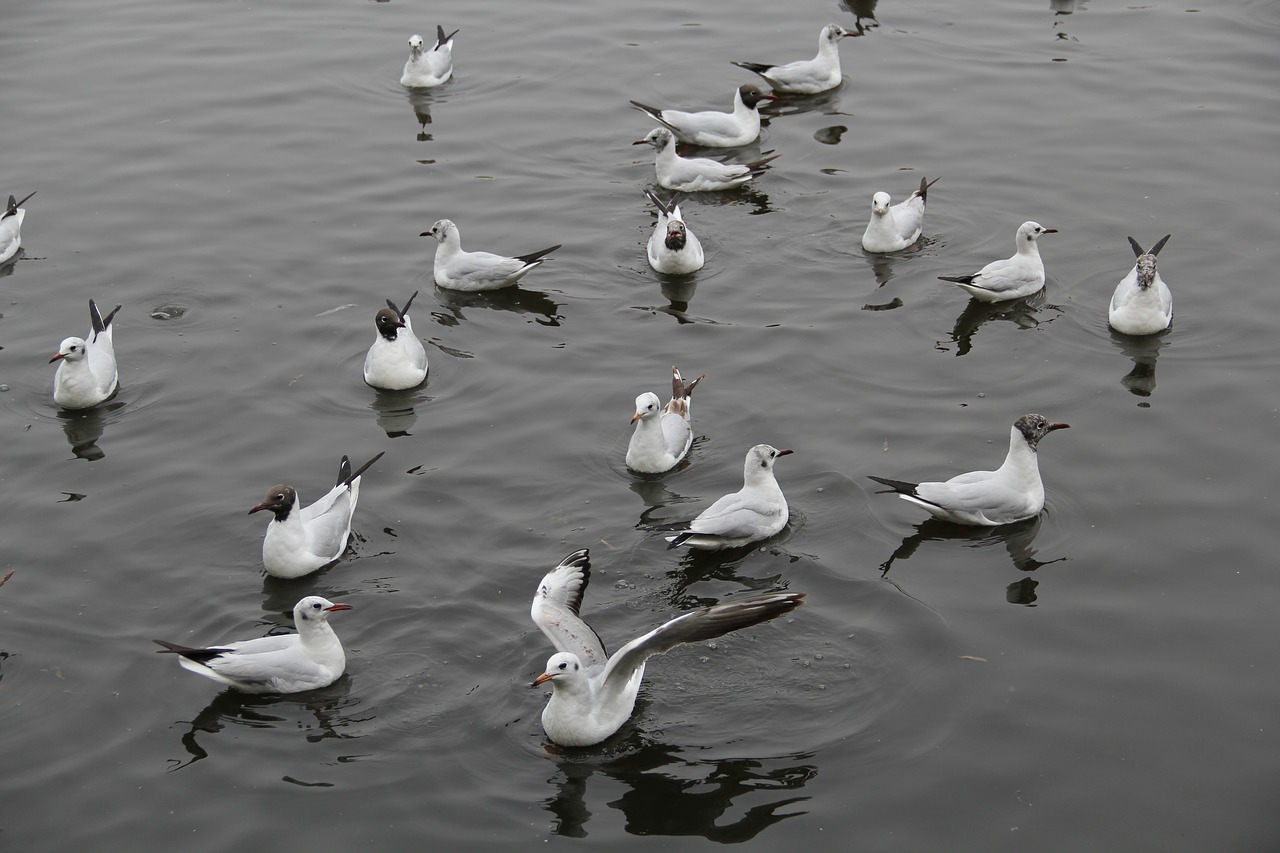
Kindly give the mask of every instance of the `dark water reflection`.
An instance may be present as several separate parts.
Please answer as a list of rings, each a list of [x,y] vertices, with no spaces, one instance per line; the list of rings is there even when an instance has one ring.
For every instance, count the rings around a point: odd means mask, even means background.
[[[644,836],[697,836],[722,844],[746,842],[774,824],[807,813],[794,807],[810,798],[797,795],[819,772],[809,753],[777,758],[744,758],[705,760],[688,757],[682,748],[642,740],[633,733],[621,747],[615,742],[606,758],[595,755],[582,758],[552,755],[559,772],[548,781],[557,791],[542,804],[554,816],[553,829],[560,836],[587,838],[592,814],[587,805],[591,777],[600,774],[624,785],[628,791],[607,805],[624,813],[626,833]],[[723,820],[730,813],[740,815],[736,820]]]
[[[986,324],[993,321],[1011,322],[1021,330],[1034,329],[1064,313],[1062,307],[1046,302],[1045,291],[1023,299],[994,303],[984,302],[972,297],[956,320],[950,335],[950,342],[955,345],[956,356],[963,356],[972,352],[975,334]],[[1042,310],[1055,312],[1052,316],[1040,317]],[[951,348],[949,344],[939,344],[939,350],[947,351]]]
[[[99,445],[111,415],[124,408],[126,404],[122,401],[109,401],[92,408],[83,410],[58,410],[57,417],[62,425],[67,441],[76,457],[88,461],[96,461],[104,458],[107,454]]]
[[[448,313],[432,312],[433,319],[442,326],[455,325],[466,320],[465,312],[470,309],[490,309],[532,315],[533,322],[550,327],[559,327],[565,318],[561,312],[562,305],[545,293],[519,285],[491,291],[468,292],[436,287],[435,292],[440,305]],[[549,272],[546,268],[533,271],[530,276]]]
[[[1169,342],[1169,331],[1147,336],[1128,336],[1110,329],[1113,343],[1127,357],[1132,360],[1132,368],[1120,378],[1120,384],[1133,395],[1150,398],[1156,387],[1156,364],[1160,352]]]

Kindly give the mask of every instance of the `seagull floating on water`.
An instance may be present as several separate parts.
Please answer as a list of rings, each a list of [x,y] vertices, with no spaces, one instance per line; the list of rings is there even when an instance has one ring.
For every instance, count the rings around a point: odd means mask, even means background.
[[[1134,268],[1118,285],[1110,302],[1108,316],[1110,326],[1118,332],[1131,335],[1149,335],[1165,330],[1170,326],[1172,318],[1172,294],[1158,273],[1156,257],[1171,235],[1166,235],[1146,252],[1132,237],[1128,238],[1137,259]]]
[[[977,273],[959,276],[939,276],[940,280],[956,283],[975,298],[984,302],[996,302],[1027,297],[1039,291],[1045,286],[1045,272],[1036,242],[1042,234],[1057,233],[1057,229],[1044,227],[1033,221],[1026,221],[1018,228],[1015,239],[1016,253],[1010,258],[989,263]]]
[[[434,237],[438,242],[434,262],[434,276],[436,284],[443,288],[464,291],[483,291],[499,289],[513,285],[545,260],[545,256],[561,248],[559,244],[521,256],[507,257],[485,252],[467,252],[461,249],[459,228],[449,219],[441,219],[434,223],[430,230],[419,235]]]
[[[596,745],[614,734],[631,717],[649,657],[665,653],[681,644],[712,639],[786,614],[803,604],[804,593],[769,593],[749,596],[685,613],[621,647],[610,657],[597,633],[578,615],[590,574],[589,554],[585,548],[571,554],[541,580],[531,606],[531,618],[558,651],[548,661],[544,672],[531,684],[535,687],[550,682],[554,691],[540,718],[547,737],[560,746],[576,747]]]
[[[767,539],[779,533],[788,522],[789,512],[787,502],[774,476],[773,467],[777,458],[791,454],[792,450],[778,450],[766,444],[759,444],[747,451],[744,466],[744,485],[738,492],[723,496],[691,521],[662,525],[659,530],[680,531],[674,536],[668,537],[669,548],[685,545],[697,549],[713,550],[736,547]]]
[[[418,33],[409,38],[410,57],[404,67],[400,83],[407,88],[431,88],[441,85],[451,79],[453,71],[452,60],[453,38],[459,30],[445,36],[442,26],[437,25],[437,43],[428,50],[424,51],[424,40]]]
[[[889,487],[903,499],[919,505],[936,518],[961,524],[991,526],[1015,523],[1038,515],[1044,507],[1044,490],[1038,466],[1038,444],[1043,437],[1052,431],[1069,427],[1067,423],[1051,423],[1042,415],[1028,413],[1017,419],[1011,429],[1008,453],[1001,467],[994,471],[976,471],[958,475],[944,482],[923,482],[918,484],[873,476],[869,478]]]
[[[665,203],[651,191],[646,190],[646,195],[659,209],[659,217],[647,245],[647,257],[650,264],[657,272],[673,275],[682,275],[696,271],[704,265],[704,251],[696,235],[688,228],[674,199],[669,203]]]
[[[50,359],[50,363],[60,362],[55,374],[53,395],[56,403],[64,409],[80,409],[92,407],[110,398],[118,389],[118,376],[113,344],[113,332],[111,321],[120,309],[119,305],[103,318],[94,300],[90,299],[91,330],[86,338],[70,337],[62,341],[58,352]]]
[[[701,375],[685,385],[677,366],[672,366],[672,397],[665,408],[661,407],[659,396],[649,391],[636,397],[636,410],[631,422],[635,425],[626,455],[627,468],[642,473],[662,473],[675,467],[688,452],[692,442],[691,415],[690,407],[692,390],[706,377]]]
[[[274,517],[268,526],[262,549],[263,565],[269,575],[287,579],[296,578],[318,570],[336,561],[345,550],[359,493],[361,475],[385,453],[380,452],[353,473],[348,458],[343,455],[337,484],[323,497],[310,505],[299,509],[300,500],[294,487],[279,483],[269,489],[263,501],[249,510],[249,515],[264,510],[272,511]]]
[[[832,22],[821,29],[818,40],[818,52],[814,59],[796,61],[781,66],[762,63],[734,61],[733,64],[758,74],[777,92],[809,95],[827,91],[840,85],[842,78],[838,46],[841,39],[855,34]]]
[[[0,264],[6,262],[16,254],[21,245],[21,227],[27,211],[20,206],[37,193],[33,191],[20,201],[15,200],[14,196],[10,195],[4,211],[0,216]]]
[[[928,190],[938,179],[931,182],[922,176],[918,189],[906,200],[892,207],[889,193],[878,192],[873,196],[872,215],[862,237],[862,245],[865,251],[875,253],[887,253],[902,250],[914,244],[921,236]]]
[[[390,390],[402,390],[416,387],[425,380],[428,368],[427,354],[421,342],[414,333],[408,310],[419,292],[415,291],[401,309],[388,299],[386,308],[380,309],[375,316],[377,336],[367,352],[363,371],[364,381],[372,387]]]
[[[652,130],[645,138],[635,141],[634,145],[649,144],[657,150],[655,166],[658,185],[667,189],[686,192],[725,190],[741,186],[770,168],[768,164],[782,155],[773,155],[745,164],[724,164],[708,158],[684,158],[675,151],[676,141],[671,131],[663,126]]]
[[[218,647],[192,648],[160,640],[153,641],[165,648],[161,653],[179,654],[182,668],[243,692],[252,693],[295,693],[329,686],[343,674],[345,667],[345,654],[340,641],[328,623],[330,613],[353,609],[349,604],[332,602],[320,596],[306,596],[295,605],[293,613],[297,634],[275,635],[227,643]]]
[[[636,108],[641,110],[672,131],[678,140],[692,145],[727,148],[747,145],[759,138],[761,130],[760,103],[767,100],[777,100],[776,96],[764,92],[754,84],[741,85],[735,92],[733,111],[729,113],[714,111],[689,112],[651,107],[633,100],[629,102]]]

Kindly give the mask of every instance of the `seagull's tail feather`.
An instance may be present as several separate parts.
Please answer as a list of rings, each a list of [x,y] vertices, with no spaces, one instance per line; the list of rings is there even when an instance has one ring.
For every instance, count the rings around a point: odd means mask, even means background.
[[[91,317],[91,322],[94,332],[95,341],[98,335],[109,327],[111,321],[122,306],[118,305],[104,318],[92,297],[89,301],[89,305]]]
[[[705,378],[705,374],[699,376],[688,383],[684,383],[681,375],[677,366],[673,365],[673,387],[672,398],[675,400],[682,400],[690,397],[695,387]]]
[[[756,176],[771,168],[770,163],[783,155],[774,153],[772,156],[767,156],[755,161],[744,164],[753,176]]]
[[[340,468],[340,477],[336,485],[339,486],[348,486],[361,476],[364,472],[384,455],[385,451],[381,451],[363,465],[352,474],[348,458],[344,455]]]
[[[666,123],[661,116],[662,110],[658,108],[647,105],[631,99],[630,103],[633,107],[647,114],[654,119],[665,125]]]
[[[972,284],[977,274],[968,274],[970,275],[952,276],[938,276],[938,279],[959,284]]]
[[[883,485],[887,486],[894,492],[911,496],[916,497],[916,489],[918,484],[909,482],[880,477],[872,475],[868,475],[870,479]]]
[[[740,61],[731,61],[731,64],[745,69],[757,74],[762,75],[773,66],[769,64]]]
[[[194,648],[156,639],[154,642],[163,647],[158,653],[173,653],[200,663],[204,663],[232,650],[223,648]]]
[[[451,41],[456,34],[461,30],[457,29],[452,33],[445,35],[442,25],[437,25],[437,48],[446,44]]]
[[[927,190],[941,178],[936,178],[932,181],[927,181],[926,177],[921,178],[920,186],[916,193],[921,198],[922,202],[927,202]]]
[[[531,264],[542,259],[547,255],[561,248],[559,244],[547,248],[519,256],[515,256],[515,260],[518,260],[526,264]]]

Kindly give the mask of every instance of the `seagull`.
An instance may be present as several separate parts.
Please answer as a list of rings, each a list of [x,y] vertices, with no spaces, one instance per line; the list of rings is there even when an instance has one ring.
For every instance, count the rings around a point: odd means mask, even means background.
[[[862,245],[865,251],[875,253],[885,253],[898,251],[914,244],[921,236],[928,190],[938,179],[931,182],[922,176],[918,189],[906,200],[890,207],[891,198],[888,193],[878,192],[873,196],[872,215],[862,237]]]
[[[264,569],[272,576],[289,579],[301,577],[335,562],[345,550],[350,532],[351,521],[359,496],[360,476],[384,454],[380,452],[353,473],[348,458],[344,455],[341,460],[338,483],[318,501],[295,512],[300,505],[296,489],[284,484],[276,484],[268,490],[263,501],[249,510],[249,514],[269,509],[274,516],[267,529],[262,548]]]
[[[295,693],[329,686],[341,676],[345,668],[345,655],[341,643],[328,622],[331,613],[353,609],[349,604],[333,602],[315,595],[302,598],[292,610],[298,633],[237,641],[210,648],[192,648],[160,640],[153,640],[164,648],[160,653],[180,654],[179,664],[185,669],[246,693]]]
[[[704,263],[704,253],[700,242],[683,220],[679,206],[674,200],[666,204],[650,190],[646,190],[646,196],[658,207],[659,217],[647,246],[647,255],[649,263],[657,272],[674,275],[688,274],[700,269]]]
[[[418,33],[409,38],[410,57],[404,67],[400,82],[402,86],[409,88],[429,88],[439,86],[451,79],[453,71],[452,60],[453,39],[459,29],[446,36],[442,27],[437,25],[437,44],[423,53],[424,40]]]
[[[21,239],[20,230],[27,211],[20,206],[36,194],[34,191],[20,201],[16,201],[14,195],[9,195],[8,200],[4,213],[0,215],[0,263],[6,262],[16,254],[21,245]]]
[[[687,612],[621,647],[610,657],[598,635],[578,614],[590,573],[589,554],[585,548],[571,554],[541,580],[531,606],[531,617],[557,650],[531,688],[550,682],[554,691],[540,718],[548,738],[563,747],[595,746],[615,733],[631,717],[648,659],[685,643],[711,639],[784,615],[803,604],[805,593],[770,593],[753,595]]]
[[[53,396],[56,403],[64,409],[82,409],[94,406],[110,398],[118,388],[117,368],[113,345],[113,328],[109,325],[121,306],[117,305],[104,320],[94,300],[90,299],[91,330],[86,338],[68,337],[62,341],[58,351],[49,362],[60,362],[55,375]]]
[[[939,276],[940,280],[954,282],[977,299],[984,302],[996,302],[1021,298],[1032,295],[1042,289],[1045,283],[1045,273],[1036,242],[1042,234],[1057,233],[1057,229],[1044,227],[1033,221],[1026,221],[1018,228],[1015,239],[1017,252],[1010,258],[989,263],[976,273],[959,276]]]
[[[792,450],[778,450],[766,444],[753,446],[747,453],[744,466],[744,486],[738,492],[721,497],[691,521],[664,525],[658,529],[680,532],[668,539],[670,548],[685,545],[697,549],[715,550],[740,546],[772,537],[783,529],[789,518],[787,502],[772,473],[776,458],[791,454]]]
[[[635,425],[626,455],[626,463],[629,468],[640,473],[661,473],[672,469],[683,459],[691,446],[692,438],[690,405],[692,391],[706,376],[701,375],[685,385],[677,366],[672,366],[672,398],[663,410],[659,397],[650,391],[636,397],[636,410],[631,423]]]
[[[1002,466],[994,471],[979,471],[962,474],[943,482],[925,482],[917,484],[873,476],[869,478],[889,487],[905,500],[919,505],[936,518],[961,524],[993,526],[1015,523],[1038,515],[1044,507],[1044,490],[1038,466],[1038,443],[1048,432],[1069,427],[1067,423],[1051,423],[1042,415],[1029,413],[1018,418],[1011,427],[1009,449]]]
[[[1132,237],[1128,238],[1137,259],[1135,266],[1116,288],[1110,303],[1108,317],[1110,326],[1118,332],[1131,335],[1145,335],[1157,333],[1168,328],[1172,319],[1172,294],[1158,273],[1156,257],[1171,235],[1166,235],[1146,253]]]
[[[506,257],[484,252],[467,252],[461,249],[459,229],[449,219],[441,219],[434,223],[430,230],[419,235],[435,237],[439,243],[435,254],[434,275],[436,284],[443,288],[464,291],[484,291],[498,289],[513,285],[529,272],[544,261],[546,255],[560,248],[559,244],[521,256]]]
[[[419,294],[416,290],[401,309],[388,299],[386,308],[380,309],[374,317],[378,335],[367,352],[363,371],[364,381],[372,387],[390,390],[402,390],[416,387],[424,381],[428,368],[427,354],[420,340],[415,336],[408,312],[414,299]]]
[[[782,155],[771,156],[746,164],[724,164],[708,158],[684,158],[675,152],[676,143],[674,135],[667,128],[655,128],[643,139],[635,141],[634,145],[649,144],[658,151],[655,165],[658,184],[666,189],[688,192],[724,190],[741,186],[769,168],[768,164]]]
[[[840,85],[842,79],[838,46],[841,39],[855,34],[834,23],[823,26],[818,39],[818,53],[814,59],[797,61],[782,65],[735,61],[733,64],[758,74],[767,81],[776,92],[811,95],[830,90]]]
[[[761,125],[759,105],[764,100],[777,100],[776,96],[764,92],[754,84],[745,84],[735,90],[733,112],[705,111],[693,113],[652,107],[633,100],[629,102],[636,108],[644,112],[672,131],[678,140],[692,145],[727,148],[748,145],[760,137]]]

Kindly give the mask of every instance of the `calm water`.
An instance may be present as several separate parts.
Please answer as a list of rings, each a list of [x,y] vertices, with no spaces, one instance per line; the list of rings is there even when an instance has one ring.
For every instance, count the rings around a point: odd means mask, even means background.
[[[707,841],[882,850],[1267,850],[1280,845],[1276,569],[1271,559],[1277,420],[1276,298],[1280,12],[1276,3],[892,2],[858,5],[864,34],[842,45],[846,85],[828,96],[783,106],[758,146],[784,155],[751,189],[684,202],[709,262],[692,280],[663,280],[646,267],[652,152],[629,145],[650,127],[626,102],[722,109],[749,75],[728,62],[811,56],[821,24],[859,19],[835,2],[717,4],[309,2],[267,3],[50,0],[9,4],[0,33],[0,192],[30,199],[21,258],[0,270],[0,457],[5,519],[0,600],[0,842],[9,850],[177,849],[186,851],[404,849],[431,839],[472,851],[584,838],[592,849],[686,849]],[[550,652],[527,612],[540,575],[577,547],[591,547],[595,574],[583,609],[611,647],[694,605],[761,589],[806,590],[810,603],[791,618],[655,660],[636,717],[596,750],[549,751],[537,720],[545,696],[526,687]],[[329,689],[286,698],[227,694],[153,653],[152,638],[205,643],[264,634],[309,592],[353,603],[334,623],[348,650],[348,674]],[[1033,410],[1072,424],[1042,446],[1049,509],[1038,521],[986,534],[926,523],[909,504],[876,494],[867,473],[926,480],[999,463],[1012,419]],[[273,481],[319,496],[344,452],[357,461],[387,451],[365,478],[352,552],[333,570],[291,583],[262,577],[262,520],[245,514]],[[743,453],[759,441],[796,450],[777,467],[793,520],[780,538],[746,554],[689,556],[667,551],[652,523],[688,517],[740,482]],[[635,394],[666,390],[671,363],[707,378],[696,394],[692,463],[667,477],[637,479],[622,466]],[[118,314],[122,392],[102,410],[70,417],[55,410],[48,359],[64,336],[84,333],[89,296]],[[433,289],[426,228],[446,215],[460,225],[465,247],[516,253],[565,244],[515,292],[476,298]],[[1014,307],[977,308],[938,278],[1008,255],[1023,219],[1060,229],[1041,242],[1050,280],[1045,295]],[[418,289],[414,318],[432,359],[427,386],[407,395],[373,393],[359,379],[376,309]],[[1105,304],[1133,260],[1125,235],[1147,245],[1172,232],[1159,264],[1176,297],[1175,328],[1151,341],[1122,340],[1106,329]],[[924,175],[935,178],[921,251],[872,259],[858,245],[874,191],[905,196]],[[413,97],[397,86],[409,34],[458,27],[455,81]]]

